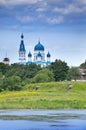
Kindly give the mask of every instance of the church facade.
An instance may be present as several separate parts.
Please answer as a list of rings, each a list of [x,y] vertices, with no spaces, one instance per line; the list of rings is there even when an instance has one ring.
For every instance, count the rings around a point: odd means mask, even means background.
[[[29,51],[27,57],[28,55],[28,61],[26,61],[26,51],[24,41],[24,37],[22,33],[21,38],[21,40],[19,48],[19,62],[20,64],[24,64],[28,65],[32,63],[39,65],[41,65],[41,67],[44,67],[50,65],[51,63],[50,58],[51,60],[51,54],[48,52],[46,55],[45,53],[45,48],[44,47],[40,42],[39,40],[38,42],[35,46],[34,48],[34,52],[32,55],[31,51]]]

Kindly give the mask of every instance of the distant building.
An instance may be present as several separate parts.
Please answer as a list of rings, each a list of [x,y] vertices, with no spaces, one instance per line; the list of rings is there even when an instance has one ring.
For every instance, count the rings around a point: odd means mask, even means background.
[[[9,64],[10,61],[9,58],[5,57],[3,60],[4,65],[5,64]]]
[[[86,80],[86,69],[80,69],[81,76],[81,80]]]
[[[25,46],[23,38],[24,39],[23,33],[21,36],[21,41],[19,49],[19,63],[21,64],[25,64],[30,65],[28,64],[34,63],[38,65],[41,65],[41,67],[47,66],[51,64],[50,58],[51,60],[51,54],[48,52],[45,56],[45,50],[44,46],[40,43],[40,39],[37,44],[37,46],[36,44],[34,48],[34,52],[33,56],[31,52],[30,50],[27,56],[28,56],[28,61],[26,61],[26,51]],[[45,59],[46,57],[46,61]],[[33,57],[33,60],[32,58]]]

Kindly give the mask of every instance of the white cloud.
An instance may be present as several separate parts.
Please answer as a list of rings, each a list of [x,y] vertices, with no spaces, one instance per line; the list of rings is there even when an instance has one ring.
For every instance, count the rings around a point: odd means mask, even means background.
[[[43,21],[46,23],[54,25],[55,24],[59,24],[64,22],[64,17],[62,16],[54,16],[50,17],[49,15],[47,18],[47,16],[43,14],[39,14],[38,17],[39,20],[40,18],[42,22]]]
[[[43,0],[0,0],[0,4],[9,5],[13,5],[26,4],[34,4]]]
[[[52,24],[58,24],[63,23],[64,19],[63,16],[60,16],[56,17],[48,18],[46,19],[47,23]]]
[[[37,8],[36,11],[39,12],[44,12],[48,9],[44,8]]]
[[[29,23],[33,21],[33,18],[29,16],[18,16],[17,19],[18,20],[22,23]]]
[[[53,9],[53,11],[58,13],[65,14],[77,13],[81,13],[85,11],[86,9],[86,7],[79,7],[78,5],[74,4],[70,4],[65,7],[61,8],[57,7]]]
[[[7,16],[9,20],[11,17],[11,19],[14,18],[14,19],[17,23],[16,19],[22,23],[27,23],[34,22],[35,24],[35,21],[39,23],[42,22],[42,23],[57,24],[64,23],[64,18],[65,20],[65,21],[70,22],[68,21],[73,21],[73,22],[77,19],[74,19],[74,18],[76,14],[77,18],[79,18],[80,22],[81,20],[84,21],[81,18],[82,14],[84,14],[83,17],[83,19],[85,19],[86,5],[82,3],[86,3],[86,0],[74,0],[76,1],[72,0],[71,1],[65,0],[66,1],[62,0],[45,0],[47,1],[43,0],[0,0],[0,5],[2,2],[5,6],[5,9],[4,6],[2,7],[0,14],[2,18]],[[15,6],[18,5],[19,5],[19,8]],[[13,14],[14,12],[14,16]],[[6,15],[3,15],[4,14]],[[69,16],[66,16],[67,15]]]

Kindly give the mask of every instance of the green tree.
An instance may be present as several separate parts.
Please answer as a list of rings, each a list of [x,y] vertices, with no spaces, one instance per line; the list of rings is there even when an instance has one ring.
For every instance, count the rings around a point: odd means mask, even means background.
[[[12,64],[8,73],[8,77],[9,76],[13,75],[21,77],[22,80],[25,80],[27,78],[33,78],[40,69],[41,71],[41,67],[39,65],[33,64],[28,65],[18,64]]]
[[[71,67],[68,72],[68,77],[67,75],[69,81],[70,80],[75,80],[75,82],[78,78],[79,80],[81,76],[80,69],[77,67]]]
[[[9,72],[7,73],[7,77],[14,76],[18,76],[22,78],[23,79],[25,74],[26,68],[25,70],[25,65],[21,64],[11,64]]]
[[[9,73],[10,67],[10,66],[6,64],[2,63],[0,63],[0,72],[2,72],[2,76],[3,74],[6,78],[8,71]]]
[[[67,79],[67,75],[69,68],[66,62],[59,60],[54,60],[56,61],[52,63],[49,67],[52,71],[53,72],[55,81],[62,81]]]
[[[0,79],[4,78],[3,77],[3,75],[1,71],[0,73]]]
[[[86,69],[86,61],[80,65],[80,68]]]
[[[45,82],[49,82],[54,81],[54,76],[52,72],[53,71],[48,70],[50,69],[45,68],[45,69],[40,70],[35,76],[32,80],[32,82],[36,83]]]
[[[27,65],[19,64],[15,63],[10,65],[6,65],[2,63],[0,63],[0,91],[5,90],[16,90],[20,89],[20,85],[21,87],[30,82],[31,77],[32,78],[42,69],[40,65],[33,64]]]
[[[1,77],[0,82],[0,92],[4,90],[3,85],[3,79]]]
[[[19,84],[21,84],[21,80],[19,76],[10,76],[12,77],[8,77],[3,80],[3,89],[6,90],[10,90],[11,91],[16,90],[20,90],[21,89],[21,85]]]
[[[32,78],[41,70],[41,66],[39,65],[34,64],[32,63],[33,64],[27,65],[25,67],[25,78]]]

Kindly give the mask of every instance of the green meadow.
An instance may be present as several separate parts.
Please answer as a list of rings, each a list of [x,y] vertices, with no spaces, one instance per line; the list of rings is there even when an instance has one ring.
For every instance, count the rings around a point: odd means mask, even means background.
[[[48,82],[50,83],[29,84],[23,87],[21,91],[15,91],[9,92],[11,91],[5,91],[0,93],[0,109],[86,109],[86,82]],[[71,84],[74,86],[68,91],[67,92],[67,88],[69,84]],[[37,86],[39,86],[39,89],[37,90],[35,90],[36,85]]]

